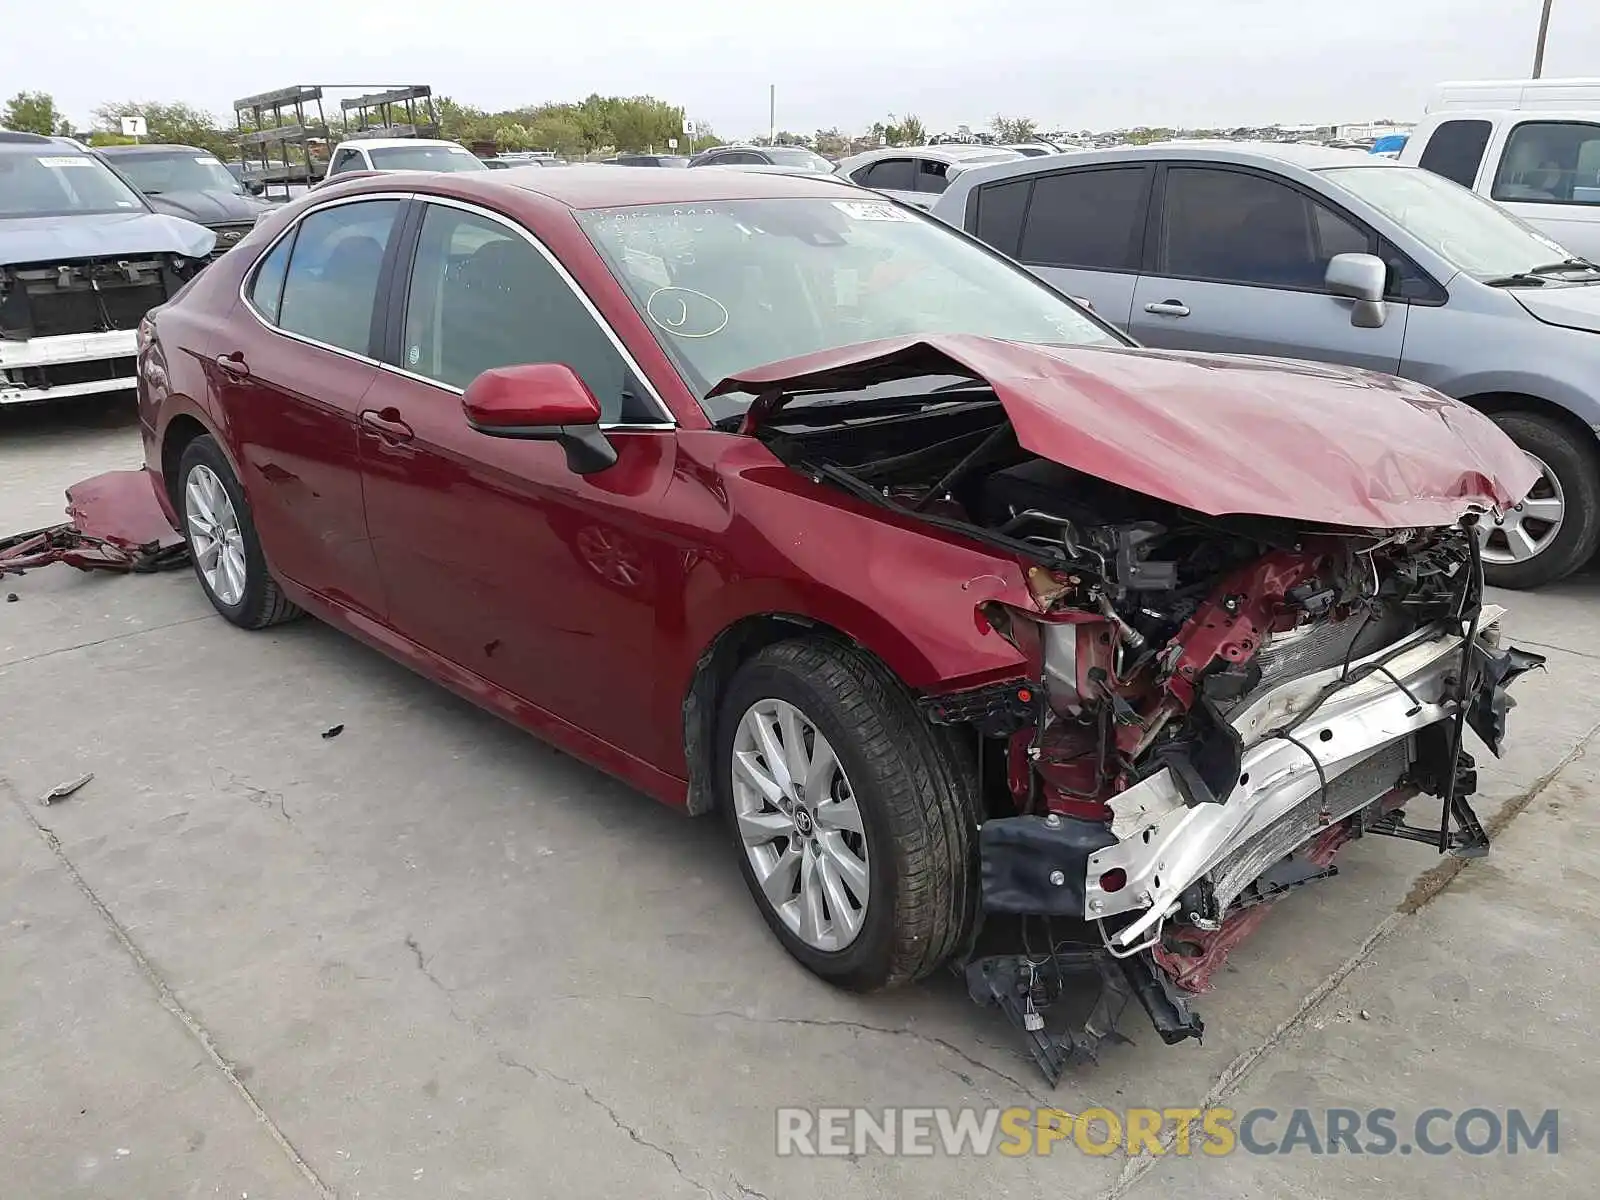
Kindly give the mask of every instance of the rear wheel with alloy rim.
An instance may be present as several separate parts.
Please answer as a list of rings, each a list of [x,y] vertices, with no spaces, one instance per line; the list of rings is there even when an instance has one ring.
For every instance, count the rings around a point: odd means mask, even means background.
[[[873,990],[922,977],[940,965],[963,943],[976,914],[977,882],[974,838],[976,785],[968,756],[951,738],[922,718],[908,692],[879,662],[855,648],[820,638],[783,642],[760,651],[734,674],[721,703],[716,744],[718,791],[746,883],[770,928],[793,957],[822,978],[854,990]]]
[[[1563,578],[1591,559],[1600,543],[1600,465],[1593,446],[1582,442],[1561,423],[1536,412],[1505,412],[1492,415],[1495,422],[1524,452],[1541,474],[1525,499],[1496,522],[1485,520],[1480,526],[1485,577],[1490,585],[1529,590]]]
[[[246,629],[258,629],[291,619],[302,612],[285,597],[268,570],[245,496],[225,456],[209,434],[195,439],[186,446],[179,462],[177,496],[183,529],[198,580],[214,607],[229,621]]]

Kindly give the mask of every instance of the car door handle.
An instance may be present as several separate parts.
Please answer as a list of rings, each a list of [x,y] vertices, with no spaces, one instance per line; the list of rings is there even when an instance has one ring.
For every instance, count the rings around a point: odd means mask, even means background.
[[[1180,301],[1171,299],[1161,302],[1153,302],[1145,305],[1145,311],[1150,314],[1180,317],[1187,317],[1190,313],[1190,309]]]
[[[241,352],[236,351],[230,354],[219,355],[215,360],[218,367],[229,376],[240,379],[248,378],[250,374],[250,369]]]
[[[387,407],[381,410],[362,410],[359,418],[362,425],[374,431],[387,440],[395,442],[409,441],[414,435],[412,428],[403,420],[399,411],[393,407]]]

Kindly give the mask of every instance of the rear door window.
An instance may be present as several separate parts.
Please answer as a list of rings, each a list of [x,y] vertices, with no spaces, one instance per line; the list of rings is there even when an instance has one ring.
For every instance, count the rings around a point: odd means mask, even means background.
[[[1486,120],[1459,119],[1442,122],[1430,136],[1419,160],[1420,166],[1466,187],[1473,188],[1492,130],[1492,124]]]
[[[1017,257],[1031,265],[1126,271],[1137,270],[1149,172],[1142,166],[1084,170],[1036,176]]]
[[[1530,121],[1519,124],[1509,136],[1495,179],[1491,198],[1499,201],[1593,205],[1600,206],[1600,123],[1569,121]]]
[[[1012,258],[1017,255],[1032,179],[1025,177],[1020,179],[983,186],[976,192],[976,210],[971,229],[976,237]]]
[[[284,279],[277,323],[284,330],[333,347],[363,355],[371,355],[371,330],[380,274],[392,233],[403,204],[400,200],[386,199],[343,204],[313,212],[300,221]]]

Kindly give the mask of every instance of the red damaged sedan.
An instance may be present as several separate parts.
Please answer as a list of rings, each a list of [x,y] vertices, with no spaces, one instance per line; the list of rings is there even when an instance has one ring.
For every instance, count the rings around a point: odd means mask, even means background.
[[[786,950],[820,977],[863,991],[906,982],[950,963],[1021,1028],[1048,1075],[1088,1055],[1134,999],[1168,1042],[1201,1033],[1188,999],[1274,901],[1332,873],[1341,845],[1370,834],[1411,838],[1460,855],[1485,852],[1466,730],[1498,754],[1515,677],[1543,660],[1500,643],[1498,608],[1485,604],[1475,524],[1522,499],[1536,471],[1486,417],[1411,382],[1321,365],[1144,351],[1008,260],[923,214],[824,178],[607,168],[357,178],[282,207],[143,324],[139,397],[149,473],[211,602],[234,625],[257,630],[308,611],[587,761],[694,815],[720,809],[754,901]]]

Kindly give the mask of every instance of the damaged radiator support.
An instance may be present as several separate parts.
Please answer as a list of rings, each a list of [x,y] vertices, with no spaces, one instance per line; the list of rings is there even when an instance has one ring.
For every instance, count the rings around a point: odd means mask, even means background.
[[[67,492],[69,522],[0,538],[0,577],[61,562],[81,570],[99,570],[126,573],[152,572],[183,566],[189,561],[186,542],[172,527],[159,505],[150,476],[143,469],[106,473],[73,485]]]

